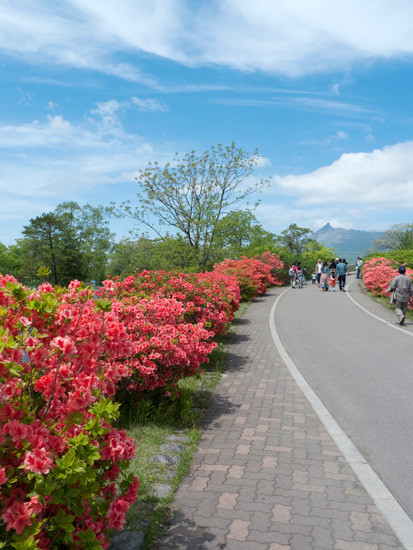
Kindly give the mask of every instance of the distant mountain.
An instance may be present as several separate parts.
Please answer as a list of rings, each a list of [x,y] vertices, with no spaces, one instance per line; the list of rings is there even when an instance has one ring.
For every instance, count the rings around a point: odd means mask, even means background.
[[[346,260],[351,262],[355,261],[358,256],[362,257],[371,251],[373,239],[380,238],[384,235],[384,232],[375,231],[353,230],[348,230],[341,228],[334,228],[328,223],[317,231],[313,233],[312,238],[329,248],[334,248],[338,256],[346,258]]]

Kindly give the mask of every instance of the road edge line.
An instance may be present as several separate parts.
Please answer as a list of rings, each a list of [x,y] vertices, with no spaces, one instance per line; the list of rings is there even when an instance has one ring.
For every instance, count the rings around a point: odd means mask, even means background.
[[[325,406],[306,381],[286,351],[281,341],[275,326],[275,313],[277,305],[284,294],[291,289],[287,288],[276,298],[270,312],[269,322],[272,339],[283,361],[291,375],[309,402],[330,436],[334,441],[345,459],[371,498],[398,538],[405,550],[413,550],[413,522],[378,476],[370,466],[349,438],[343,431]]]
[[[349,292],[345,293],[349,299],[358,307],[363,310],[363,311],[377,320],[385,324],[390,327],[403,333],[409,335],[413,337],[413,333],[397,326],[382,318],[374,314],[361,305],[353,298]],[[348,284],[348,288],[349,287],[358,280],[356,279],[355,279]]]

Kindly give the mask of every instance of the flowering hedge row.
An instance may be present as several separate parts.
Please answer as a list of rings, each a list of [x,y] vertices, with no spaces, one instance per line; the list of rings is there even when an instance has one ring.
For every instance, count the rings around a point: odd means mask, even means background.
[[[258,295],[265,294],[269,286],[280,286],[284,283],[282,277],[277,277],[277,271],[283,269],[284,266],[279,257],[269,252],[255,258],[248,258],[244,256],[237,260],[227,259],[220,263],[214,266],[214,272],[225,275],[229,275],[235,278],[239,285],[242,299],[251,300]]]
[[[124,300],[126,298],[135,302],[143,298],[152,299],[158,299],[165,298],[177,301],[182,304],[182,312],[185,322],[195,324],[201,323],[217,335],[226,332],[233,318],[234,312],[238,309],[241,296],[237,281],[232,277],[215,273],[201,273],[179,274],[161,271],[149,271],[145,270],[127,278],[123,281],[117,278],[103,282],[105,287],[99,291],[101,296]]]
[[[111,425],[118,415],[118,407],[108,396],[113,393],[117,381],[128,373],[128,368],[117,360],[129,351],[130,343],[124,339],[124,328],[111,312],[108,304],[94,299],[91,291],[74,281],[65,293],[56,292],[49,284],[42,285],[33,293],[9,276],[0,277],[0,510],[1,517],[0,538],[6,548],[24,549],[73,548],[96,550],[108,547],[107,536],[111,528],[122,528],[127,510],[137,496],[139,483],[135,477],[125,474],[136,448],[128,436]]]
[[[122,281],[118,279],[105,281],[102,289],[98,293],[100,297],[113,301],[113,307],[116,311],[126,330],[126,337],[134,341],[134,355],[123,360],[131,369],[131,376],[122,383],[130,390],[135,389],[139,391],[165,387],[168,393],[175,388],[176,382],[181,378],[193,375],[199,368],[202,363],[208,362],[208,356],[217,345],[211,338],[226,331],[239,304],[240,296],[238,285],[234,279],[211,273],[201,274],[176,274],[164,272],[144,271]]]
[[[363,282],[365,287],[375,295],[380,296],[385,296],[387,295],[385,291],[393,278],[399,274],[398,268],[399,263],[392,259],[381,257],[372,258],[365,263],[363,267]],[[406,267],[406,275],[413,279],[413,270]],[[413,296],[408,303],[408,309],[413,311]]]
[[[107,549],[109,529],[122,529],[128,509],[137,496],[139,481],[125,472],[135,451],[134,443],[125,433],[111,426],[118,416],[118,405],[111,400],[119,387],[140,391],[164,387],[168,392],[181,377],[191,375],[204,363],[215,346],[211,338],[227,329],[240,300],[239,287],[234,279],[217,273],[207,274],[175,275],[162,272],[144,272],[123,281],[107,280],[97,293],[73,280],[67,290],[55,290],[50,284],[42,284],[37,291],[29,291],[10,276],[0,277],[0,513],[0,539],[8,549]]]

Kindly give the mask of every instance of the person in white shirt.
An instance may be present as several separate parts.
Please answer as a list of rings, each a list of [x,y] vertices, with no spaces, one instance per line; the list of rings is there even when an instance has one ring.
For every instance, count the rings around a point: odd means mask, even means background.
[[[322,263],[321,259],[319,259],[316,265],[315,271],[316,269],[317,279],[318,285],[320,285],[320,279],[322,271]]]

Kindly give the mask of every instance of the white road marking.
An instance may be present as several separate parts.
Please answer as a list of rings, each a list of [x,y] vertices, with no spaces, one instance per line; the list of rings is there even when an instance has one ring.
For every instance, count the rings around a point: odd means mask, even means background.
[[[362,306],[347,292],[348,293],[346,293],[349,299],[358,307],[364,311],[364,312],[373,317],[377,320],[394,329],[400,331],[413,337],[413,333],[406,330],[398,326],[387,321],[372,313]],[[348,287],[353,283],[357,280],[354,280],[349,283]]]

